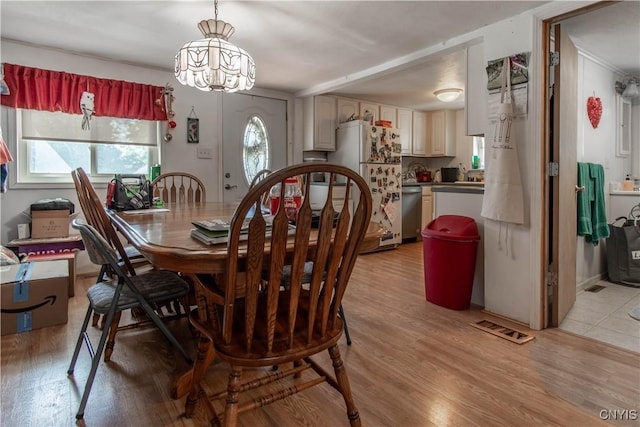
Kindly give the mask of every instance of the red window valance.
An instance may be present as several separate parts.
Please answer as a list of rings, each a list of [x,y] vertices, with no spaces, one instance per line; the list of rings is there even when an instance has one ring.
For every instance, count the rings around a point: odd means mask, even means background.
[[[2,105],[17,108],[47,111],[57,111],[73,114],[82,114],[80,103],[82,93],[86,91],[95,94],[93,115],[133,119],[166,121],[167,117],[162,87],[116,80],[103,79],[87,76],[4,63],[4,78],[11,94],[0,97]]]

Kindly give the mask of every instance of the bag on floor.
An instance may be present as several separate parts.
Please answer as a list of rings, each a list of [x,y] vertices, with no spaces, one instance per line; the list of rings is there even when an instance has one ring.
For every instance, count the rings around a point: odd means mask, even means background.
[[[116,174],[114,179],[110,182],[107,192],[107,204],[109,208],[119,211],[144,209],[149,208],[152,204],[152,190],[150,181],[148,181],[145,175],[126,175]]]
[[[621,217],[609,225],[610,236],[606,240],[606,245],[607,261],[609,280],[613,282],[636,286],[640,286],[640,219],[629,219]]]

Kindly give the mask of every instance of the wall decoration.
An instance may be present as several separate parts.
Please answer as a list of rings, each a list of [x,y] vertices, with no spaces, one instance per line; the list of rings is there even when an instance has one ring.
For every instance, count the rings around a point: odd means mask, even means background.
[[[595,91],[594,95],[589,97],[587,100],[587,114],[593,128],[596,129],[598,126],[600,119],[602,115],[602,103],[600,98],[595,96]]]
[[[95,109],[94,98],[95,100],[95,94],[87,91],[84,91],[81,96],[80,102],[80,106],[83,116],[81,124],[81,130],[90,130],[90,121]]]
[[[176,113],[173,110],[173,103],[175,99],[173,92],[173,88],[168,82],[163,89],[162,93],[165,98],[166,113],[168,122],[166,132],[163,138],[164,142],[170,142],[172,139],[171,129],[172,131],[177,125],[173,119]]]
[[[511,67],[511,77],[510,82],[513,87],[528,82],[528,63],[530,52],[525,52],[509,56]],[[486,68],[488,80],[487,90],[501,89],[501,74],[503,66],[504,58],[500,58],[495,60],[489,61]]]
[[[193,105],[189,116],[187,119],[187,143],[199,143],[199,120],[196,114]]]

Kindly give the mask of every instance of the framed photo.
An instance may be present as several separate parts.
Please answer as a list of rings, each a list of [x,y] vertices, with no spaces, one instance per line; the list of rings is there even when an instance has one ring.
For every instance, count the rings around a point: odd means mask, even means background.
[[[187,143],[199,143],[199,118],[191,118],[190,116],[187,120]]]

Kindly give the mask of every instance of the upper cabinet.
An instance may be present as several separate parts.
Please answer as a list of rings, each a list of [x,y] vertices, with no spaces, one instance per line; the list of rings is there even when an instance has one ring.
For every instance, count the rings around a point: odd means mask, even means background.
[[[483,42],[467,47],[467,53],[465,99],[466,125],[466,134],[470,136],[484,136],[487,119],[487,77],[485,67]]]
[[[337,114],[338,124],[346,122],[353,117],[359,116],[359,101],[351,99],[345,98],[337,98]]]
[[[401,155],[412,155],[413,128],[412,119],[412,110],[403,108],[397,108],[396,114],[397,122],[398,123],[393,125],[399,130],[401,141]]]
[[[619,95],[616,95],[617,104],[616,113],[617,124],[616,127],[616,155],[619,157],[628,157],[631,153],[632,149],[631,144],[631,137],[632,105],[630,100]]]
[[[303,106],[304,110],[303,114],[304,132],[304,151],[335,151],[335,139],[337,123],[337,101],[335,97],[323,95],[305,98]]]
[[[427,113],[420,111],[412,111],[412,125],[413,131],[412,146],[412,150],[411,154],[415,156],[427,156]]]
[[[456,154],[456,149],[455,145],[456,137],[455,131],[456,127],[456,115],[455,110],[440,110],[428,112],[427,123],[429,135],[426,156],[431,157],[450,156],[454,157]]]
[[[397,119],[397,108],[392,106],[384,105],[380,105],[379,109],[380,113],[380,120],[388,121],[392,123],[393,128],[398,128]]]

